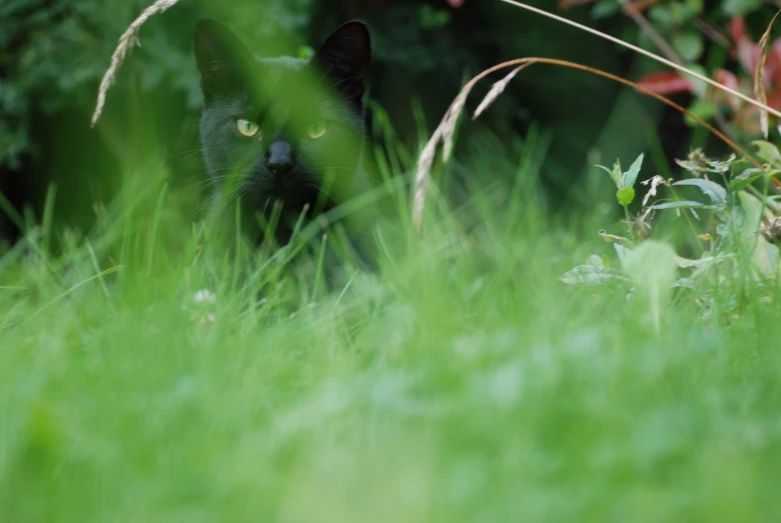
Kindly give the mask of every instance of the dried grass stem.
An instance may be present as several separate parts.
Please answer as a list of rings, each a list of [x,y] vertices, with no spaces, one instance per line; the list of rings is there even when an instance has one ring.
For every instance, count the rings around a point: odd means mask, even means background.
[[[758,101],[735,90],[729,88],[713,80],[688,69],[669,60],[655,54],[594,29],[565,18],[514,0],[501,0],[501,1],[542,15],[590,33],[632,50],[679,71],[680,72],[693,77],[710,85],[722,91],[737,97],[748,103],[757,107],[781,119],[781,112],[778,111]]]
[[[105,103],[106,93],[113,82],[118,69],[134,45],[138,43],[138,33],[141,27],[148,19],[157,14],[163,12],[177,4],[180,0],[157,0],[145,10],[130,25],[121,36],[112,57],[110,66],[104,75],[101,81],[95,110],[91,120],[91,125],[94,126],[102,113]]]
[[[668,105],[691,118],[718,137],[759,169],[763,169],[762,165],[748,153],[723,133],[707,123],[678,104],[653,91],[624,78],[584,65],[557,59],[530,57],[511,60],[494,66],[482,72],[473,78],[464,86],[447,111],[445,116],[422,151],[418,161],[412,209],[412,219],[414,227],[420,232],[429,184],[428,179],[439,143],[445,140],[445,157],[446,161],[453,144],[446,141],[452,138],[455,126],[462,111],[467,97],[476,83],[490,74],[499,70],[515,66],[526,66],[536,63],[544,63],[572,68],[593,73],[631,87]],[[772,177],[775,184],[781,187],[781,182]]]

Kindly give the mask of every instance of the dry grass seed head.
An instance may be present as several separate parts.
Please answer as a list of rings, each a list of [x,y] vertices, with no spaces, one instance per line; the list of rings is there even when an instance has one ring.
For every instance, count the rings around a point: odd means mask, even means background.
[[[761,104],[767,105],[767,97],[765,83],[765,65],[767,57],[768,45],[773,25],[780,12],[779,10],[771,20],[766,30],[762,36],[758,44],[760,53],[758,59],[754,73],[754,88],[755,96]],[[769,132],[768,112],[765,109],[759,108],[761,130],[766,140],[768,138]]]
[[[157,14],[163,12],[177,4],[180,0],[157,0],[145,10],[130,25],[121,36],[112,57],[110,66],[104,75],[101,81],[95,110],[91,120],[91,125],[94,126],[102,113],[103,108],[105,103],[106,93],[113,82],[117,71],[126,57],[131,51],[133,46],[138,44],[138,33],[141,27],[148,19]]]
[[[473,116],[473,120],[478,118],[504,91],[511,80],[516,76],[518,72],[532,64],[530,61],[514,69],[501,80],[493,84],[493,86],[475,111]]]
[[[429,185],[428,179],[439,142],[444,140],[447,132],[446,150],[443,156],[446,162],[452,150],[452,138],[456,124],[466,101],[466,97],[477,82],[489,74],[501,69],[521,65],[529,65],[533,63],[544,63],[572,68],[590,72],[634,88],[642,93],[650,96],[670,106],[692,119],[722,140],[756,167],[762,169],[761,165],[752,156],[722,133],[683,107],[661,95],[631,81],[603,71],[576,63],[555,59],[531,57],[507,61],[492,67],[480,73],[467,83],[451,105],[444,117],[420,155],[418,162],[413,202],[412,217],[414,227],[419,231],[422,224],[422,218]],[[774,183],[780,183],[774,177]]]
[[[509,66],[537,62],[557,64],[589,71],[628,85],[669,105],[680,112],[689,116],[732,147],[757,167],[763,169],[757,161],[724,135],[679,105],[628,80],[578,64],[551,59],[525,58],[503,63],[484,71],[472,79],[459,94],[422,152],[418,162],[412,214],[414,227],[420,230],[428,185],[428,178],[439,141],[445,137],[444,159],[449,159],[452,149],[452,139],[457,121],[468,94],[475,83],[490,73]],[[781,119],[781,112],[769,107],[764,102],[760,102],[707,77],[655,54],[604,33],[565,18],[514,0],[500,0],[506,3],[547,17],[590,33],[632,50],[706,83],[722,91],[738,98],[760,109],[766,119],[768,113]],[[475,113],[475,118],[494,101],[520,69],[519,68],[494,87]],[[770,26],[763,39],[769,38]],[[781,185],[774,177],[773,182],[777,185]]]

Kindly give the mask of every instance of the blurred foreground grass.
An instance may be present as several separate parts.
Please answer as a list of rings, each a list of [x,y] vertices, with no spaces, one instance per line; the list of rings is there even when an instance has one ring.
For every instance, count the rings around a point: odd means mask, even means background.
[[[593,253],[612,249],[594,235],[604,217],[596,207],[556,219],[535,202],[534,164],[527,155],[518,170],[520,182],[510,192],[487,181],[454,209],[434,197],[422,239],[410,233],[402,204],[393,231],[383,242],[382,268],[378,276],[356,275],[345,288],[328,295],[290,281],[284,273],[255,272],[256,287],[238,281],[229,262],[209,253],[187,215],[175,212],[177,194],[165,190],[166,173],[155,167],[128,179],[139,179],[102,216],[87,241],[46,220],[0,260],[0,521],[101,521],[455,522],[460,521],[780,521],[777,494],[781,468],[781,323],[776,280],[763,282],[763,299],[748,297],[739,314],[721,315],[718,302],[706,319],[695,302],[680,300],[663,310],[661,333],[655,333],[646,305],[619,289],[590,292],[566,286],[556,278]],[[53,236],[65,247],[57,257],[48,253]],[[398,169],[404,154],[393,156],[385,169]],[[517,167],[484,164],[485,173]],[[259,286],[266,299],[253,303]]]

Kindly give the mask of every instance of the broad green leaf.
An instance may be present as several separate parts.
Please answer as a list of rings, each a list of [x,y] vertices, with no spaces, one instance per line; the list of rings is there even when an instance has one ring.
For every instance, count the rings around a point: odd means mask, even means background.
[[[703,40],[701,34],[694,30],[683,30],[673,34],[671,40],[672,44],[676,51],[680,54],[682,59],[687,62],[694,62],[700,57],[703,51]]]
[[[684,2],[686,6],[696,14],[701,14],[703,10],[704,6],[704,0],[685,0]]]
[[[669,244],[656,240],[646,240],[633,249],[627,251],[624,256],[622,266],[625,273],[630,278],[638,285],[638,289],[647,289],[661,285],[661,287],[669,287],[675,279],[677,265],[676,261],[677,257],[673,249]]]
[[[591,254],[588,258],[587,260],[587,264],[590,265],[597,267],[604,267],[604,263],[601,257],[595,254]]]
[[[746,244],[751,255],[752,264],[765,276],[771,276],[775,274],[779,261],[779,251],[778,247],[768,242],[763,235],[757,230],[762,212],[766,219],[773,219],[773,215],[767,208],[763,208],[761,200],[743,190],[737,195],[746,214],[741,229],[741,236]]]
[[[623,261],[625,257],[630,250],[622,245],[618,243],[613,243],[620,262],[623,263]]]
[[[675,252],[669,244],[654,240],[646,240],[625,255],[622,265],[624,271],[635,284],[636,296],[645,298],[657,333],[661,331],[661,317],[663,308],[667,305],[673,284],[676,280],[677,269]]]
[[[767,241],[757,228],[760,220],[760,213],[764,213],[764,219],[769,220],[774,219],[772,212],[767,208],[763,208],[761,200],[745,191],[740,191],[738,196],[745,213],[745,218],[740,229],[740,234],[750,253],[753,265],[765,276],[772,276],[776,274],[780,257],[778,247]]]
[[[730,171],[731,166],[737,162],[736,156],[733,152],[726,160],[707,160],[707,162],[710,167],[710,171],[716,173],[721,174],[726,173]]]
[[[620,161],[617,160],[612,169],[612,170],[606,167],[601,165],[597,165],[596,167],[600,168],[608,173],[618,189],[622,189],[622,173],[620,165]]]
[[[745,212],[746,221],[751,223],[748,227],[753,228],[759,224],[760,214],[762,210],[762,202],[752,195],[744,192],[738,194],[739,199],[744,212]],[[746,231],[750,233],[754,231]]]
[[[722,8],[727,16],[737,16],[741,17],[757,10],[762,6],[761,0],[723,0]]]
[[[603,170],[608,173],[612,178],[612,171],[606,167],[602,165],[595,165],[595,167],[596,167]]]
[[[757,236],[755,248],[752,257],[752,261],[759,270],[765,276],[772,276],[776,274],[780,257],[779,248],[775,245],[767,241],[762,234]]]
[[[684,200],[684,201],[667,202],[650,206],[650,209],[657,210],[679,208],[706,208],[710,209],[714,207],[699,202],[693,201],[688,201]]]
[[[704,98],[708,90],[708,83],[693,77],[689,77],[692,85],[692,92],[699,98]],[[701,65],[697,63],[691,63],[686,65],[688,69],[705,77],[709,77],[710,73]]]
[[[695,162],[691,160],[676,160],[676,163],[683,168],[691,172],[698,172],[701,170],[701,166]]]
[[[599,0],[590,11],[591,17],[596,20],[612,16],[620,11],[620,3],[616,0]]]
[[[709,120],[717,113],[717,107],[716,105],[701,98],[697,98],[688,108],[688,111],[692,114],[707,122]],[[685,123],[691,127],[695,127],[701,124],[687,114],[684,118]]]
[[[672,14],[669,4],[655,4],[647,11],[649,19],[654,23],[655,27],[668,27],[674,25],[675,21]]]
[[[585,264],[576,267],[559,277],[559,280],[567,284],[573,285],[590,286],[600,286],[614,284],[627,284],[630,280],[614,269]]]
[[[726,160],[712,160],[705,158],[701,158],[699,163],[696,161],[690,159],[686,160],[675,160],[678,165],[691,172],[698,173],[706,173],[723,174],[728,172],[733,165],[740,162],[732,155]]]
[[[623,175],[623,188],[633,187],[635,183],[643,162],[644,154],[641,153],[626,172]]]
[[[696,6],[686,2],[671,2],[671,8],[678,27],[684,26],[686,22],[688,22],[698,14]]]
[[[726,202],[727,192],[725,188],[714,182],[702,179],[694,178],[679,181],[674,183],[673,185],[685,185],[698,187],[704,194],[710,198],[712,202],[719,204],[723,204]]]
[[[758,155],[764,160],[775,168],[781,168],[781,154],[776,146],[769,142],[761,140],[756,140],[751,143],[756,147]]]
[[[711,264],[726,258],[725,256],[720,255],[718,256],[710,256],[698,259],[697,260],[684,258],[677,256],[675,257],[676,263],[680,268],[701,268],[706,267]]]
[[[757,229],[760,219],[760,214],[762,212],[765,220],[774,220],[773,212],[767,207],[763,207],[761,200],[745,191],[740,191],[738,196],[745,215],[741,229],[748,237],[755,237],[758,233]]]
[[[625,187],[616,192],[616,196],[619,204],[625,207],[629,205],[633,201],[635,196],[635,192],[634,188],[630,186],[631,187]]]
[[[673,287],[687,288],[692,289],[694,288],[694,281],[690,278],[680,278],[673,283]]]
[[[763,171],[756,168],[748,168],[739,175],[732,179],[729,184],[729,189],[736,192],[748,186],[763,175]]]

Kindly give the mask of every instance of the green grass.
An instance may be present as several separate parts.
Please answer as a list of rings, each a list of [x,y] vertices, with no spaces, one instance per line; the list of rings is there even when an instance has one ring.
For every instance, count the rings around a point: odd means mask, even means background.
[[[0,521],[119,522],[273,521],[277,522],[718,521],[780,521],[781,507],[777,499],[781,462],[781,325],[776,280],[758,282],[733,305],[731,286],[714,287],[708,312],[692,299],[679,297],[662,311],[660,333],[654,330],[648,303],[619,289],[579,290],[556,279],[594,252],[610,254],[612,247],[592,234],[606,223],[602,211],[579,209],[568,218],[552,216],[536,204],[535,164],[525,153],[514,190],[484,181],[456,210],[434,197],[421,238],[412,233],[404,210],[391,233],[383,233],[382,270],[375,276],[355,275],[345,287],[327,294],[257,260],[249,280],[238,277],[230,261],[204,246],[204,235],[176,210],[176,190],[162,192],[167,174],[154,168],[130,178],[143,180],[104,212],[88,241],[55,225],[30,230],[25,241],[0,259]],[[216,302],[192,303],[201,289],[210,289]],[[64,247],[60,256],[48,254],[53,234]],[[515,164],[490,167],[514,173]],[[266,298],[254,304],[258,289]]]

